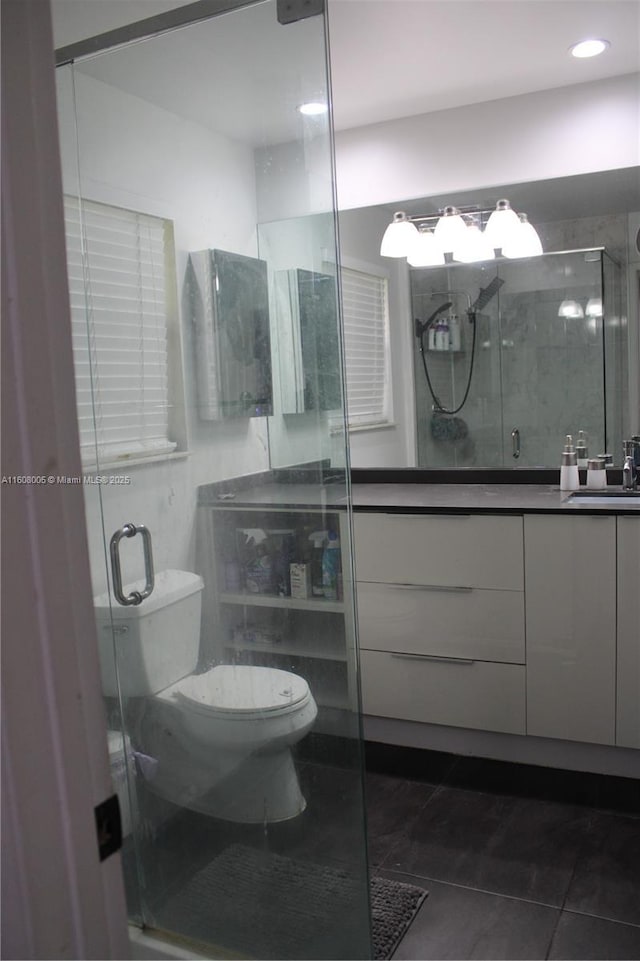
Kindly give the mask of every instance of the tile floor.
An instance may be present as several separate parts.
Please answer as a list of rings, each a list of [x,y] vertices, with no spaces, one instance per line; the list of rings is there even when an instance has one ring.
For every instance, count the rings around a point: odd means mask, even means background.
[[[424,887],[430,893],[394,954],[397,961],[536,959],[640,959],[640,780],[609,778],[369,744],[367,748],[366,802],[370,873]],[[274,825],[234,825],[178,809],[165,821],[160,801],[147,794],[143,824],[163,826],[143,834],[135,857],[129,840],[128,900],[134,914],[137,897],[142,899],[141,914],[152,926],[163,928],[165,906],[189,879],[233,842],[277,853],[311,865],[344,866],[366,884],[366,866],[363,856],[363,816],[358,743],[310,738],[298,765],[308,810],[292,821]],[[188,938],[191,924],[186,919],[183,930],[171,928]],[[354,943],[363,944],[362,934],[353,933]],[[220,943],[212,928],[210,942]]]
[[[367,798],[370,872],[426,888],[430,893],[394,954],[394,959],[459,959],[640,959],[640,781],[575,774],[530,767],[368,745]]]

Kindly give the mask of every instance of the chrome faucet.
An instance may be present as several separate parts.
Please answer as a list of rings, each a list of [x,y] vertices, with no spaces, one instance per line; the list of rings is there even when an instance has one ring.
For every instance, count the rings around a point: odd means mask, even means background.
[[[638,466],[640,463],[640,437],[636,435],[630,440],[625,440],[623,444],[624,462],[622,474],[622,488],[625,490],[635,490],[638,483]]]

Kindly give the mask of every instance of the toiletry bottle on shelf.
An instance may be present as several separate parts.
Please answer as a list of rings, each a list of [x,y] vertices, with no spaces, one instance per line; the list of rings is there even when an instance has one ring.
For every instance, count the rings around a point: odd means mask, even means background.
[[[327,539],[327,531],[316,531],[309,535],[309,540],[313,543],[313,548],[311,558],[311,591],[313,597],[324,597],[323,572],[323,560],[324,546]]]
[[[341,559],[340,542],[337,535],[334,531],[330,531],[323,551],[322,560],[322,576],[324,597],[329,600],[338,600],[338,585],[341,568]]]
[[[427,349],[431,351],[436,350],[436,327],[433,323],[428,327],[428,332]]]
[[[458,353],[461,349],[461,331],[460,320],[456,314],[452,314],[449,319],[449,326],[450,350]]]
[[[435,344],[436,350],[443,351],[449,351],[450,337],[449,326],[446,318],[442,317],[438,321],[436,327]]]
[[[562,455],[560,473],[560,490],[569,491],[578,490],[580,485],[576,452],[571,435],[566,435],[566,442]]]
[[[589,455],[588,452],[588,438],[585,431],[580,430],[578,433],[578,438],[576,444],[576,452],[578,468],[587,468],[587,463]]]

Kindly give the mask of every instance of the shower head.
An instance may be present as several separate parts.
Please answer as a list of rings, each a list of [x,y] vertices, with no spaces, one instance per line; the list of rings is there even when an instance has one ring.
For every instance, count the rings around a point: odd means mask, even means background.
[[[499,290],[504,283],[504,280],[496,276],[487,286],[486,288],[481,288],[478,296],[475,302],[470,309],[474,314],[484,309],[492,298],[496,295]]]

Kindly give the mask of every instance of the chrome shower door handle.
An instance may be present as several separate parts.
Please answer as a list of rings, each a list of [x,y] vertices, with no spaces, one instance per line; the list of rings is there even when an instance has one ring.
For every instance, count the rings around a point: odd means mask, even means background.
[[[518,459],[520,456],[520,433],[518,428],[514,428],[511,433],[512,443],[512,455],[514,459]]]
[[[118,603],[124,606],[138,605],[151,594],[154,588],[154,573],[151,534],[145,526],[128,523],[113,534],[110,543],[110,553],[113,583],[113,591]],[[123,593],[122,577],[119,552],[119,544],[123,537],[131,538],[141,533],[143,541],[143,550],[145,570],[145,588],[141,591],[134,591],[127,595]]]

